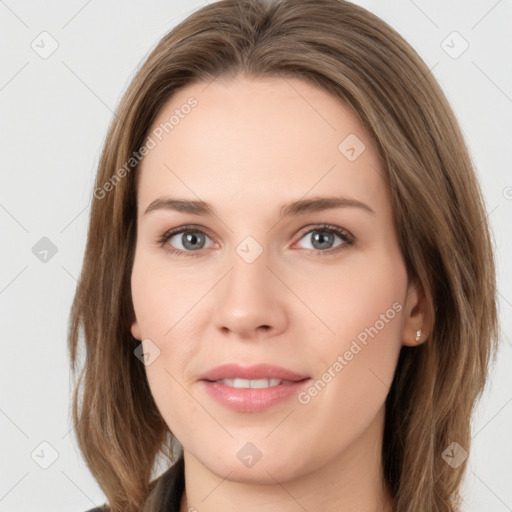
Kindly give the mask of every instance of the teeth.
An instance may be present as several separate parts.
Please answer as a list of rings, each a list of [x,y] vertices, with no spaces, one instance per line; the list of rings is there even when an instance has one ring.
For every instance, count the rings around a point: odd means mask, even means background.
[[[217,382],[236,388],[250,388],[254,389],[259,388],[266,388],[276,386],[283,382],[279,379],[251,379],[253,380],[246,379],[237,378],[233,379],[222,379]]]

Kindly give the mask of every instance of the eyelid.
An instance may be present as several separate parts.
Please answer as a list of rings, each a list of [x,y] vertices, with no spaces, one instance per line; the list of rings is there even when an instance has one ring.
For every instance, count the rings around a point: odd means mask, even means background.
[[[348,241],[355,242],[355,237],[349,231],[342,227],[325,223],[315,224],[307,226],[300,231],[299,239],[303,238],[306,235],[314,231],[324,231],[331,232],[335,234]]]

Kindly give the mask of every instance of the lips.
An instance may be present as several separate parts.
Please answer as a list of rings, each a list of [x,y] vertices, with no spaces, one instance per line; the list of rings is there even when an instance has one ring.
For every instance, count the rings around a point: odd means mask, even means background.
[[[242,379],[249,380],[278,379],[282,381],[297,382],[309,378],[309,377],[281,367],[273,365],[261,364],[246,367],[236,364],[225,364],[216,367],[206,372],[199,377],[199,380],[204,380],[214,382],[226,379]]]
[[[259,412],[290,399],[298,394],[307,384],[309,377],[278,366],[262,364],[246,367],[235,364],[226,364],[214,368],[201,375],[199,380],[210,397],[227,408],[240,412],[247,413]]]

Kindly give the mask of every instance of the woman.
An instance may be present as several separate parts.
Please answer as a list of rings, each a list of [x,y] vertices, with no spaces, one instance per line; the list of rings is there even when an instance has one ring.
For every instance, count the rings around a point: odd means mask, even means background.
[[[271,1],[223,0],[196,11],[161,40],[132,81],[113,120],[98,167],[84,266],[71,313],[70,348],[74,370],[77,366],[80,332],[85,342],[85,365],[74,394],[74,423],[79,444],[90,469],[104,491],[111,511],[303,510],[314,511],[456,511],[469,448],[471,413],[484,385],[497,336],[494,260],[482,198],[461,132],[446,99],[424,63],[394,30],[366,10],[341,0]],[[168,469],[156,479],[156,465],[162,454]]]

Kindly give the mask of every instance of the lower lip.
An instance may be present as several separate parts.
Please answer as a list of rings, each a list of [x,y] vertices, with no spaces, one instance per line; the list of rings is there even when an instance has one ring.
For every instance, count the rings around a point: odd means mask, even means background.
[[[217,382],[203,381],[207,391],[216,401],[229,408],[238,412],[257,412],[265,410],[277,404],[285,401],[299,393],[301,389],[305,387],[310,379],[305,379],[300,381],[266,388],[236,388]]]

